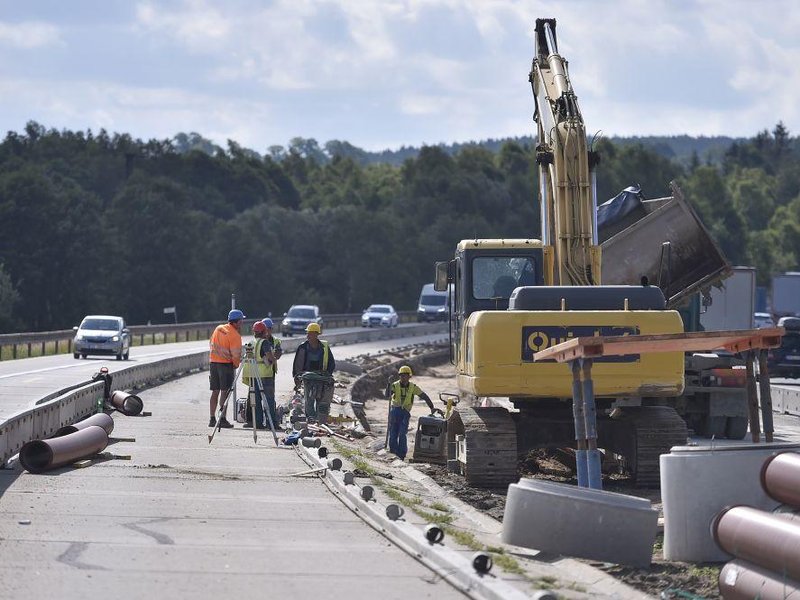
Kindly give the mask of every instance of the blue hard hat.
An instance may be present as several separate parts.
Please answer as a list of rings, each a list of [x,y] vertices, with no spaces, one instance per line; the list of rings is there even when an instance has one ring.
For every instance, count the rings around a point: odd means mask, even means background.
[[[270,318],[263,318],[262,323],[268,328],[273,328],[274,326],[273,320]]]
[[[229,312],[228,317],[228,321],[234,321],[241,320],[245,318],[245,316],[242,311],[237,309],[234,309]]]

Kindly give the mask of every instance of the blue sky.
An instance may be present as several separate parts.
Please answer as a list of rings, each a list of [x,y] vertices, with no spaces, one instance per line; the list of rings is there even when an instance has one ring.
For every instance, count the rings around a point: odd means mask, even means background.
[[[560,51],[570,64],[570,74],[589,132],[600,130],[606,135],[715,135],[750,136],[783,120],[792,135],[800,134],[800,2],[785,0],[588,1],[436,0],[170,0],[36,0],[29,2],[0,0],[0,129],[20,131],[29,119],[57,129],[122,131],[141,138],[169,138],[179,132],[195,131],[223,145],[228,138],[262,153],[273,144],[286,145],[294,136],[346,140],[368,150],[533,134],[533,102],[527,77],[533,52],[533,27],[536,17],[556,17]]]

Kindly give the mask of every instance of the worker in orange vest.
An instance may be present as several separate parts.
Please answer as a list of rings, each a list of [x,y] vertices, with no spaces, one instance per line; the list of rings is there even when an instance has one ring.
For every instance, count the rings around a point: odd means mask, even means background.
[[[217,423],[215,415],[220,397],[220,392],[225,392],[222,398],[223,403],[234,384],[236,370],[241,362],[242,339],[240,332],[243,320],[245,316],[241,310],[234,309],[229,312],[227,324],[222,324],[216,327],[210,339],[210,364],[209,377],[211,393],[210,400],[210,414],[209,427],[216,427]],[[219,426],[223,428],[232,428],[233,426],[227,419],[225,414],[221,414]]]

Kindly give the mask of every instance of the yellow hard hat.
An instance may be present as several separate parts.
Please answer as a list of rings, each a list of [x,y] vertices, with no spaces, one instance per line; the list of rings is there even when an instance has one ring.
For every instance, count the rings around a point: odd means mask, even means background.
[[[308,324],[305,331],[308,333],[314,332],[315,333],[321,333],[321,329],[319,324],[314,322]]]
[[[411,368],[407,365],[403,365],[405,366],[401,366],[398,372],[398,374],[408,374],[409,376],[413,375]]]

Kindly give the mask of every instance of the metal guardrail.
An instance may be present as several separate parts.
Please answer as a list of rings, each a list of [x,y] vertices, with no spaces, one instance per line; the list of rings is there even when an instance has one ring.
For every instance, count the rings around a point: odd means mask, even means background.
[[[38,401],[33,407],[17,412],[0,423],[0,466],[17,453],[24,444],[31,440],[48,438],[59,428],[96,412],[98,402],[103,396],[104,383],[88,381],[49,394]],[[207,368],[208,362],[208,350],[132,366],[112,373],[113,389],[126,390],[152,386],[178,375]],[[408,330],[388,329],[371,329],[324,336],[333,345],[398,338],[408,334]],[[414,334],[421,335],[447,332],[443,324],[419,325]],[[296,338],[282,342],[286,352],[294,352],[304,339]]]
[[[75,333],[72,329],[46,332],[36,332],[5,334],[0,334],[0,361],[9,352],[4,349],[11,348],[11,359],[31,357],[36,350],[38,356],[49,354],[71,353]],[[197,341],[210,338],[211,334],[220,321],[151,325],[136,325],[128,327],[131,337],[131,346],[141,346],[151,344],[187,341]],[[321,315],[325,328],[335,328],[360,326],[362,312],[351,314],[339,314]],[[399,322],[407,323],[416,321],[416,311],[398,311]],[[246,333],[258,319],[245,319]],[[275,319],[277,333],[282,317]],[[52,345],[52,351],[48,351],[48,344]]]

